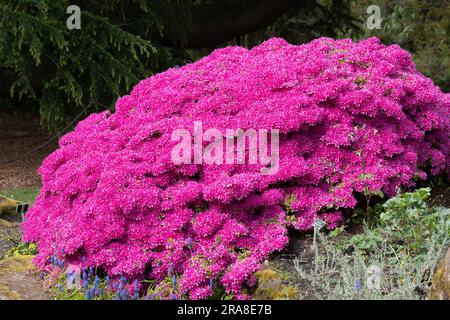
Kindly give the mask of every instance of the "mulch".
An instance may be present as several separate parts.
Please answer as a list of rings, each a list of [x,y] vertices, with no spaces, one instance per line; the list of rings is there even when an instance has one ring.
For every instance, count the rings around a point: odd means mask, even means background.
[[[31,150],[47,141],[51,138],[50,134],[40,126],[40,121],[38,113],[33,111],[22,111],[18,110],[13,112],[0,112],[0,190],[6,189],[36,187],[40,186],[41,182],[37,170],[45,157],[57,148],[57,141],[54,141],[36,152],[30,154]]]

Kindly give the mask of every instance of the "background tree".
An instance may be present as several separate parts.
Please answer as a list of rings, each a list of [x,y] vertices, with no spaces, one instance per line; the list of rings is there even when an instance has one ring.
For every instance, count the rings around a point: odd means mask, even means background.
[[[117,97],[126,93],[140,80],[169,67],[202,57],[214,48],[233,43],[251,46],[271,36],[282,36],[295,43],[303,42],[320,35],[335,36],[337,31],[345,26],[353,26],[347,1],[335,0],[318,1],[280,0],[199,0],[187,1],[165,0],[98,0],[94,1],[86,0],[73,1],[63,0],[5,0],[0,3],[0,94],[4,105],[6,98],[14,100],[9,104],[16,106],[22,101],[39,106],[42,123],[54,130],[66,125],[68,120],[81,112],[85,115],[112,105]],[[67,15],[66,10],[71,3],[81,7],[81,30],[68,30],[66,26]]]
[[[378,36],[385,43],[396,43],[411,52],[419,70],[435,80],[436,84],[448,91],[450,81],[450,51],[449,47],[450,19],[450,4],[448,0],[437,1],[431,0],[374,1],[328,0],[193,0],[189,1],[173,0],[77,0],[5,0],[0,3],[0,106],[7,104],[17,107],[26,102],[34,107],[39,106],[42,123],[53,130],[63,127],[76,115],[84,116],[107,107],[112,107],[116,98],[130,91],[131,87],[140,80],[170,67],[201,58],[216,48],[232,44],[251,47],[273,36],[280,36],[292,43],[304,43],[319,36],[363,38]],[[370,30],[363,25],[368,16],[366,9],[371,4],[380,5],[383,22],[380,30]],[[68,30],[66,26],[67,15],[66,10],[71,3],[81,7],[82,30]]]
[[[370,30],[364,27],[358,29],[348,28],[339,36],[350,36],[356,40],[373,36],[377,36],[386,44],[397,44],[412,53],[417,69],[435,81],[444,91],[448,92],[450,88],[450,0],[402,0],[398,1],[380,0],[375,1],[365,0],[351,2],[351,15],[360,20],[359,25],[363,25],[368,16],[366,10],[369,5],[375,4],[380,6],[382,19],[381,29]]]

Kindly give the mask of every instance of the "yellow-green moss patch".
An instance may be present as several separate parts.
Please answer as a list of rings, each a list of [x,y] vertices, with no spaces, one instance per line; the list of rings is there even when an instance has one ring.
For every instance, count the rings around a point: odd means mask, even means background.
[[[11,300],[17,300],[21,299],[21,298],[20,294],[15,291],[10,289],[7,285],[0,283],[0,300],[4,299]]]
[[[34,256],[26,255],[15,255],[17,256],[12,256],[0,261],[0,273],[2,276],[15,272],[22,272],[34,270],[34,266],[32,262]]]
[[[34,256],[30,255],[15,255],[17,256],[12,256],[0,261],[0,301],[5,299],[10,300],[22,299],[27,300],[42,300],[51,299],[50,295],[44,291],[41,283],[36,276],[34,271],[35,269],[32,261]]]
[[[18,203],[18,202],[12,199],[2,196],[0,196],[0,216],[8,214],[12,214],[15,213],[16,207]]]
[[[430,300],[450,300],[450,248],[448,248],[445,256],[437,269],[432,282],[432,286],[430,290],[429,297]]]
[[[287,283],[288,276],[284,273],[270,268],[266,268],[259,271],[255,273],[258,282],[254,292],[252,295],[253,299],[260,300],[287,300],[298,299],[298,289],[292,286]]]

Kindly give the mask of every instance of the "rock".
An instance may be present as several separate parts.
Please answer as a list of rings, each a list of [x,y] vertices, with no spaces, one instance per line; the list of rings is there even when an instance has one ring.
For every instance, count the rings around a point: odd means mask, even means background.
[[[295,287],[291,286],[287,283],[288,276],[281,272],[270,268],[266,268],[254,273],[258,281],[255,290],[252,295],[252,298],[256,300],[288,300],[299,299],[298,291]]]
[[[449,246],[444,257],[439,265],[433,278],[432,284],[429,295],[429,300],[450,300],[450,248]]]
[[[15,221],[10,221],[0,218],[0,259],[5,255],[5,253],[14,247],[19,243],[21,238],[20,229],[20,223]]]
[[[12,199],[2,196],[0,196],[0,217],[8,215],[12,215],[15,214],[17,205],[19,204],[18,202]]]
[[[41,285],[33,272],[34,270],[34,266],[32,262],[33,256],[27,256],[19,255],[17,256],[13,256],[0,261],[0,300],[49,300],[49,295],[45,293]]]

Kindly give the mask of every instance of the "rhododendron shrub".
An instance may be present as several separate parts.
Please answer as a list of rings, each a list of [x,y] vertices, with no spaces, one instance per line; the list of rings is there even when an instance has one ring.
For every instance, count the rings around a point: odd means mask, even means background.
[[[276,37],[250,50],[238,46],[219,49],[197,62],[170,70],[141,81],[130,94],[119,99],[114,113],[106,112],[92,115],[78,124],[74,131],[61,138],[60,148],[47,158],[39,170],[43,184],[39,197],[24,221],[24,240],[38,242],[37,264],[44,268],[54,254],[75,265],[99,267],[112,276],[122,275],[134,279],[150,279],[163,287],[169,273],[177,276],[175,296],[199,299],[211,296],[215,286],[220,285],[238,298],[247,298],[245,288],[254,284],[253,274],[270,253],[282,249],[287,243],[287,227],[309,230],[315,218],[322,218],[331,229],[343,222],[342,209],[355,207],[357,193],[383,192],[392,196],[400,186],[412,186],[416,180],[449,169],[449,117],[450,95],[444,93],[429,79],[417,72],[409,54],[396,45],[384,46],[375,37],[359,42],[321,38],[304,45],[291,45]],[[171,140],[171,133],[178,128],[192,130],[194,121],[201,121],[204,129],[280,129],[279,170],[275,175],[261,175],[259,164],[173,164],[170,151],[179,142]]]

